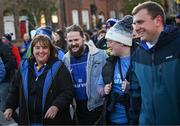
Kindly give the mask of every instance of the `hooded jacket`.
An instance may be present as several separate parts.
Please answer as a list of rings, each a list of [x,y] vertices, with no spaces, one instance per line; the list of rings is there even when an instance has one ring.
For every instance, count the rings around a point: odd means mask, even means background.
[[[30,100],[33,89],[32,87],[34,86],[34,88],[39,84],[43,84],[43,89],[38,91],[42,95],[37,95],[31,100],[35,100],[36,104],[39,109],[37,110],[41,113],[41,117],[40,119],[42,124],[45,125],[54,125],[67,124],[71,124],[71,122],[69,110],[69,106],[72,101],[73,96],[72,81],[71,76],[68,70],[62,62],[63,61],[58,61],[57,59],[50,59],[50,62],[48,62],[46,67],[43,73],[37,79],[34,73],[34,68],[33,68],[35,60],[31,59],[28,61],[26,60],[21,62],[20,71],[17,77],[15,82],[14,82],[9,94],[6,106],[6,108],[11,108],[15,111],[18,106],[19,103],[19,124],[22,125],[29,125],[30,123],[30,115],[34,113],[38,115],[35,111],[36,108],[31,108],[29,104],[29,100]],[[51,119],[44,119],[45,114],[51,105],[57,106],[59,110],[55,118]],[[39,99],[38,101],[38,96],[42,96]],[[60,65],[56,65],[59,63],[60,62]]]
[[[87,84],[86,88],[86,92],[88,97],[87,107],[89,111],[90,111],[96,108],[97,107],[101,106],[103,103],[103,98],[98,93],[96,89],[97,89],[97,85],[100,74],[101,74],[102,68],[104,65],[106,61],[107,55],[105,52],[105,51],[98,49],[92,44],[90,44],[86,43],[86,44],[89,49],[88,57],[87,62],[87,79],[86,84]],[[63,60],[65,64],[71,72],[71,70],[70,65],[71,67],[70,60],[70,52],[67,52],[65,55]]]

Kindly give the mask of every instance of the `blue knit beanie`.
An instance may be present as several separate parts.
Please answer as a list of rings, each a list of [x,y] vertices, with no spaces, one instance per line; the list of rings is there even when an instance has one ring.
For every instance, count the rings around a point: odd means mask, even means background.
[[[41,27],[36,30],[35,37],[37,35],[41,35],[46,36],[50,39],[52,39],[52,28],[49,26],[45,26],[47,27]]]

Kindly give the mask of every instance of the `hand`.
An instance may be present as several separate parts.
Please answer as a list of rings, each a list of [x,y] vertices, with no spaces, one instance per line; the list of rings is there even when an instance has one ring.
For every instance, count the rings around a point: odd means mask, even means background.
[[[7,108],[4,113],[4,116],[6,120],[10,121],[13,113],[13,110],[11,108]]]
[[[59,110],[56,106],[51,106],[47,111],[44,117],[44,118],[51,119],[55,118],[56,115]]]
[[[121,85],[122,90],[123,92],[128,93],[129,87],[129,82],[126,80],[124,80]]]
[[[112,83],[108,84],[107,83],[104,87],[104,94],[107,95],[110,93],[112,87]]]

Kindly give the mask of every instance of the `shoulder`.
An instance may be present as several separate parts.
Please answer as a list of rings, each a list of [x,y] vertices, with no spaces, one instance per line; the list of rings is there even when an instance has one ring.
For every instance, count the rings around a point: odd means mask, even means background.
[[[165,41],[166,42],[168,46],[174,46],[175,48],[180,46],[180,29],[176,29],[178,28],[174,29],[175,30],[169,32],[165,34],[164,33],[163,39],[162,37],[161,41]]]
[[[108,57],[108,56],[105,50],[100,49],[96,49],[98,50],[96,54],[100,56],[105,59]]]
[[[98,61],[102,63],[103,65],[105,63],[107,58],[108,58],[108,56],[105,51],[105,50],[98,49],[98,52],[92,55],[93,58],[97,60],[95,61]]]
[[[63,59],[63,61],[66,65],[70,63],[70,52],[68,51],[63,57],[62,61]]]
[[[113,67],[116,63],[118,57],[114,56],[111,56],[106,59],[106,64],[105,62],[104,68],[106,68]]]
[[[24,69],[28,68],[29,65],[32,64],[32,60],[28,59],[22,59],[20,63],[20,71],[24,70]]]
[[[1,42],[0,41],[1,45],[0,48],[4,50],[3,52],[9,50],[7,51],[11,50],[11,47],[9,45],[5,44],[4,44]]]
[[[58,76],[65,76],[63,77],[67,76],[65,77],[70,76],[70,72],[64,62],[62,62],[61,65],[58,70]]]
[[[70,52],[68,50],[68,52],[64,54],[63,60],[69,58],[70,58]]]
[[[1,56],[0,59],[0,63],[3,63],[2,60]]]
[[[0,56],[0,70],[4,69],[4,64]]]

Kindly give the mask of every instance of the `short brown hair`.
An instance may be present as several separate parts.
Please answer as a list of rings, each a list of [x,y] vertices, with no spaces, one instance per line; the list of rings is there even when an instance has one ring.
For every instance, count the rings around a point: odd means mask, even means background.
[[[106,35],[106,31],[104,29],[100,29],[98,32],[98,35],[102,33],[105,33]]]
[[[40,35],[38,35],[34,37],[31,44],[31,54],[32,54],[30,58],[34,58],[33,53],[33,47],[38,43],[43,44],[41,45],[48,46],[50,49],[50,57],[58,58],[57,57],[57,51],[56,47],[52,44],[52,42],[48,37]]]
[[[72,25],[68,27],[67,27],[66,31],[66,35],[67,37],[67,33],[72,32],[79,32],[81,37],[84,38],[84,32],[82,28],[78,25],[74,24],[75,25]]]
[[[134,8],[132,11],[132,15],[133,15],[137,14],[140,10],[145,9],[147,10],[150,15],[151,15],[153,19],[157,17],[159,14],[161,16],[163,20],[163,24],[165,24],[165,17],[166,19],[165,14],[163,7],[159,4],[157,2],[149,1],[148,1],[140,4],[139,4],[135,7]]]

